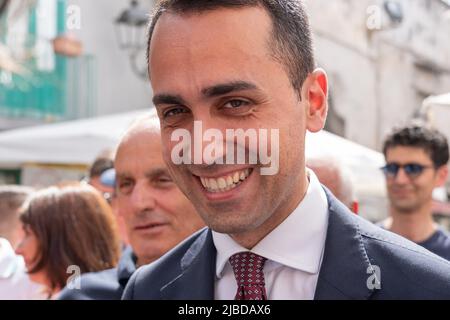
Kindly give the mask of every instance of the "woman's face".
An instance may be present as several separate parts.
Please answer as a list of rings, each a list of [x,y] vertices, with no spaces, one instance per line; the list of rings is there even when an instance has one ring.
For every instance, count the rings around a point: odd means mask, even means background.
[[[28,225],[22,225],[22,234],[21,239],[18,244],[16,250],[16,254],[23,256],[26,267],[28,271],[33,269],[35,265],[38,260],[40,252],[39,251],[39,243],[37,238],[35,234]],[[29,274],[30,279],[36,282],[47,285],[46,277],[43,271],[39,271],[35,273]]]

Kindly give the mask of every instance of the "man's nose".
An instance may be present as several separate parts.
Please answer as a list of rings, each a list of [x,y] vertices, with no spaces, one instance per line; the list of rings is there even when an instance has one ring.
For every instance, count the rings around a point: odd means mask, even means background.
[[[406,173],[404,169],[405,168],[399,168],[399,170],[396,175],[394,180],[395,180],[396,183],[401,184],[409,183],[410,182],[410,178],[409,177]]]
[[[211,164],[220,159],[223,161],[226,154],[227,145],[226,144],[226,130],[219,121],[215,120],[210,114],[202,114],[195,119],[193,130],[191,133],[193,141],[191,147],[191,156],[198,165],[200,161],[203,164]],[[212,137],[211,135],[214,131],[222,137],[222,140],[216,139],[216,136]],[[204,138],[209,140],[207,141],[203,141]],[[214,152],[211,152],[213,146]],[[204,134],[208,132],[208,136]]]
[[[137,183],[134,188],[131,197],[131,205],[139,211],[146,210],[153,210],[156,205],[156,200],[153,189],[151,187],[147,182],[142,181]]]

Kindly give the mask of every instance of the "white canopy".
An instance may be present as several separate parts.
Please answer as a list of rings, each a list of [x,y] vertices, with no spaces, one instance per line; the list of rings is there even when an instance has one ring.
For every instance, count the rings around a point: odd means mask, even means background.
[[[115,147],[120,137],[135,118],[151,111],[148,110],[139,110],[131,112],[100,117],[25,128],[7,131],[0,133],[0,166],[7,164],[19,165],[27,163],[74,164],[90,164],[101,151]],[[384,159],[381,153],[375,151],[325,131],[313,134],[308,132],[306,142],[306,157],[328,156],[338,158],[353,171],[357,181],[380,181],[382,177],[379,168],[384,164]]]
[[[356,187],[356,191],[358,195],[365,194],[370,194],[382,198],[385,196],[385,179],[380,169],[385,163],[384,157],[381,153],[358,144],[325,131],[317,133],[307,133],[306,142],[306,158],[328,157],[339,161],[347,167],[351,171],[352,177]]]
[[[7,131],[0,133],[0,164],[44,163],[67,164],[89,164],[101,150],[114,147],[123,133],[135,118],[151,111],[148,110],[139,110],[131,112],[100,117],[25,128]],[[313,134],[308,132],[306,142],[306,152],[308,158],[322,155],[338,156],[349,167],[379,168],[384,162],[382,154],[360,145],[325,131]]]
[[[8,167],[12,165],[18,167],[28,163],[47,164],[78,164],[89,165],[102,150],[114,148],[121,136],[134,119],[151,111],[147,109],[127,113],[39,126],[7,131],[0,133],[0,168]],[[321,156],[336,158],[352,171],[358,197],[364,204],[364,210],[367,216],[375,216],[379,210],[381,200],[385,195],[384,178],[379,168],[384,164],[384,158],[380,153],[325,131],[312,134],[308,132],[306,142],[306,158],[315,158]]]
[[[0,133],[0,166],[11,165],[20,165],[24,163],[78,164],[90,164],[100,152],[106,149],[113,148],[123,133],[135,118],[149,112],[149,110],[140,110],[132,112],[101,117],[71,121],[54,124],[43,125],[7,131]]]
[[[446,93],[448,94],[444,94],[435,96],[431,96],[424,100],[423,105],[426,107],[432,105],[437,105],[446,106],[450,107],[450,93]]]

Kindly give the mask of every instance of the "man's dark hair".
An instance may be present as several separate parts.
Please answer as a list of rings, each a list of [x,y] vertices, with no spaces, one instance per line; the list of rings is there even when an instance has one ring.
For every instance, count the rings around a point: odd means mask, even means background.
[[[312,39],[308,16],[301,0],[188,0],[160,0],[157,5],[150,21],[148,36],[147,51],[147,59],[150,54],[150,45],[154,29],[157,22],[163,13],[170,12],[180,14],[200,13],[213,10],[220,8],[231,8],[254,7],[260,6],[266,10],[272,18],[273,30],[268,48],[271,48],[273,57],[285,66],[289,75],[292,86],[296,89],[300,88],[306,78],[315,68]]]
[[[112,157],[112,153],[108,150],[109,151],[105,151],[100,155],[96,158],[89,169],[89,178],[99,177],[103,174],[102,173],[109,169],[114,168],[114,161]]]
[[[384,143],[383,150],[385,157],[388,149],[399,146],[419,148],[423,149],[430,157],[435,167],[438,168],[448,163],[449,159],[449,147],[447,139],[443,134],[436,130],[422,125],[410,125],[400,128],[396,128],[389,134]]]

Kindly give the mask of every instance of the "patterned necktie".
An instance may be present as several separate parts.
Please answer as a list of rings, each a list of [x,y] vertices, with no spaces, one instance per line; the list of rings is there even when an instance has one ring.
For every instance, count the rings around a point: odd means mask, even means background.
[[[267,259],[251,252],[240,252],[230,257],[229,261],[233,269],[237,283],[238,289],[234,300],[267,300],[267,296],[265,288],[265,283],[263,270],[264,264]]]

